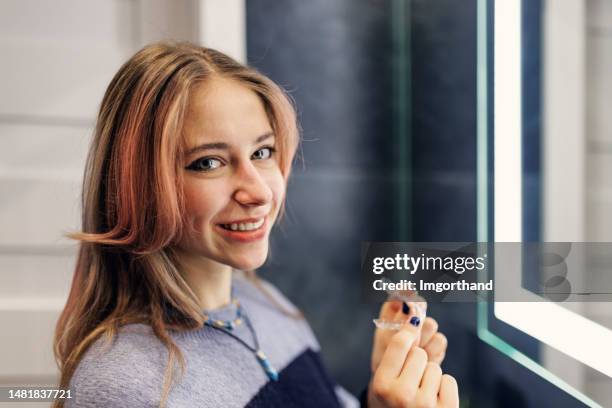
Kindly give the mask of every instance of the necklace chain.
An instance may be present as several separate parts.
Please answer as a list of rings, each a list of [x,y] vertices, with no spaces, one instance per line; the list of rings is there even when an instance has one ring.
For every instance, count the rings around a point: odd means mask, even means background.
[[[272,381],[278,381],[278,373],[271,364],[266,356],[260,348],[259,341],[256,333],[248,316],[236,299],[232,301],[237,307],[237,311],[236,318],[232,320],[221,320],[213,319],[206,315],[204,324],[233,338],[253,353],[264,371]],[[252,336],[255,348],[250,345],[245,341],[230,331],[232,330],[238,325],[244,321]]]
[[[207,314],[204,315],[206,325],[213,326],[219,328],[224,328],[229,330],[233,330],[236,327],[242,324],[243,321],[242,316],[242,310],[239,302],[237,299],[233,299],[231,303],[235,305],[237,309],[236,316],[234,319],[230,320],[213,319]]]

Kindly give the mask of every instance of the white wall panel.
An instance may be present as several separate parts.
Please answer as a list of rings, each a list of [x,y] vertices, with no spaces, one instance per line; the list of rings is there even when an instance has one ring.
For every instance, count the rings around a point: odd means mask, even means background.
[[[611,109],[612,97],[612,35],[606,36],[592,34],[587,37],[587,63],[586,67],[587,73],[586,80],[587,92],[587,109],[586,113],[587,123],[587,135],[590,140],[602,141],[608,143],[612,146],[612,113]],[[612,22],[610,26],[612,28]]]
[[[168,39],[180,40],[197,41],[199,10],[198,0],[137,0],[138,14],[138,29],[139,47],[152,42]],[[218,3],[226,4],[229,0],[224,0]]]
[[[0,39],[0,52],[3,57],[0,66],[0,91],[5,97],[0,98],[0,115],[57,117],[93,120],[103,92],[112,75],[133,49],[136,35],[132,33],[136,16],[134,2],[122,0],[92,2],[75,0],[47,1],[13,1],[0,2],[0,25],[2,29]]]
[[[593,143],[592,150],[590,148],[588,153],[587,168],[588,185],[590,190],[612,190],[612,144]]]
[[[3,56],[3,64],[0,64],[0,89],[2,94],[11,96],[0,98],[0,115],[34,116],[70,118],[93,121],[106,86],[110,81],[114,73],[127,56],[126,52],[111,44],[65,43],[56,43],[48,40],[41,41],[0,43],[0,52]]]
[[[60,171],[72,175],[72,177],[80,178],[84,169],[85,159],[93,130],[91,127],[77,126],[48,126],[48,125],[4,123],[0,122],[0,178],[31,174],[34,176],[38,174],[44,179],[46,172],[55,172]]]
[[[50,253],[35,254],[29,253],[1,253],[0,258],[0,304],[0,309],[15,309],[14,305],[19,304],[14,300],[21,297],[30,299],[36,297],[47,298],[65,298],[69,289],[75,263],[76,250],[71,248],[63,253],[56,254]]]
[[[587,0],[586,70],[586,129],[587,149],[586,153],[587,165],[586,179],[587,191],[585,207],[586,217],[586,241],[612,242],[612,116],[610,112],[612,101],[612,3],[608,0]],[[612,406],[612,397],[610,393],[611,379],[598,372],[590,371],[586,382],[587,394],[592,395],[604,406]],[[586,315],[596,322],[607,327],[612,327],[612,303],[585,303]],[[589,265],[609,265],[609,260],[592,258]],[[594,276],[600,276],[611,271],[600,271]]]
[[[242,62],[246,62],[246,0],[225,0],[222,2],[214,0],[199,0],[200,17],[199,36],[199,41],[205,46],[217,49],[229,55],[238,61]]]
[[[612,34],[612,2],[609,0],[587,0],[587,25],[589,29],[595,29],[596,32],[603,32]]]
[[[609,407],[612,402],[612,398],[610,395],[610,380],[600,375],[594,378],[590,379],[587,385],[587,391],[588,395],[596,395],[601,397],[598,400],[601,404],[602,407]]]
[[[38,312],[22,311],[8,311],[0,310],[0,327],[11,329],[2,331],[0,337],[2,344],[0,348],[0,379],[14,377],[23,378],[29,376],[44,376],[55,377],[57,369],[52,352],[52,340],[55,323],[59,315],[59,311],[42,311]]]
[[[0,4],[0,24],[3,40],[9,42],[30,40],[67,43],[88,43],[92,46],[103,44],[112,45],[116,47],[123,47],[126,43],[134,40],[133,22],[136,10],[135,0],[106,0],[102,1],[80,0],[3,0]]]
[[[612,241],[612,189],[599,189],[589,191],[587,202],[588,223],[587,228],[589,241],[595,241],[608,242]]]
[[[4,197],[0,203],[0,246],[64,246],[68,241],[61,235],[65,232],[79,228],[79,202],[78,197],[80,186],[79,181],[55,180],[42,180],[2,179],[0,183],[0,197]]]

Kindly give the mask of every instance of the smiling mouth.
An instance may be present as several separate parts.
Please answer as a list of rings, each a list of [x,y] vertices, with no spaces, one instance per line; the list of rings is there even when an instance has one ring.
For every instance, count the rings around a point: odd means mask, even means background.
[[[259,229],[264,225],[265,218],[261,218],[261,219],[255,222],[239,223],[219,224],[223,229],[231,231],[245,232],[254,231]]]

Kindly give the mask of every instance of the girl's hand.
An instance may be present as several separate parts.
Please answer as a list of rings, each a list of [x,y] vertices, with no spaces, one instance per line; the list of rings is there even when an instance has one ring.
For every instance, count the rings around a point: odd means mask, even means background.
[[[417,340],[417,345],[425,350],[429,361],[441,364],[445,357],[447,346],[447,339],[442,333],[438,332],[438,325],[434,318],[427,317],[424,322],[420,323]],[[388,321],[399,321],[408,320],[413,316],[417,315],[416,307],[412,303],[408,305],[410,310],[408,314],[403,313],[403,302],[396,300],[389,300],[382,305],[380,312],[379,318]],[[379,329],[375,330],[371,363],[371,372],[375,371],[392,337],[396,332],[391,330]]]
[[[426,351],[422,348],[416,346],[419,336],[420,329],[407,322],[401,329],[392,335],[376,369],[368,389],[368,407],[375,408],[419,408],[423,407],[448,408],[459,408],[458,388],[456,380],[451,375],[443,374],[439,364],[428,360]]]

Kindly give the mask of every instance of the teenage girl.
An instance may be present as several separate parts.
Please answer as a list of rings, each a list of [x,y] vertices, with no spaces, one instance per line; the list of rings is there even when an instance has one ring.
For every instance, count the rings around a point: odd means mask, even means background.
[[[267,259],[270,231],[283,211],[286,186],[299,139],[295,112],[286,94],[267,77],[219,52],[187,43],[157,43],[143,48],[125,63],[113,78],[103,98],[85,170],[82,204],[82,231],[71,235],[81,243],[69,297],[57,325],[54,348],[61,372],[60,386],[71,389],[71,399],[55,402],[55,406],[92,407],[329,407],[358,405],[355,398],[332,381],[321,362],[317,340],[301,314],[273,285],[256,277],[255,272]],[[376,329],[372,359],[372,378],[360,402],[372,407],[458,407],[457,383],[450,375],[443,375],[440,366],[447,344],[432,318],[420,322],[408,305],[387,301],[381,311],[381,318],[408,321],[398,333]]]

